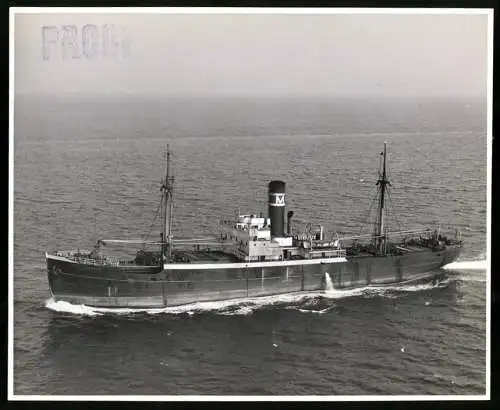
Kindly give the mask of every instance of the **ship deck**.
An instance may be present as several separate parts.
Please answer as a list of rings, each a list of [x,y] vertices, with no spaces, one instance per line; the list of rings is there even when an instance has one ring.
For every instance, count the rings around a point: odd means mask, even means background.
[[[182,259],[185,259],[191,263],[235,263],[240,261],[236,256],[219,251],[206,251],[200,250],[198,251],[180,250],[175,252],[175,256]]]
[[[403,253],[401,254],[415,253],[428,251],[430,249],[429,246],[425,246],[407,245],[404,246],[396,245],[395,248]],[[363,257],[372,257],[379,256],[374,252],[370,252],[365,250],[356,251],[348,254],[347,257],[354,257],[358,258]]]

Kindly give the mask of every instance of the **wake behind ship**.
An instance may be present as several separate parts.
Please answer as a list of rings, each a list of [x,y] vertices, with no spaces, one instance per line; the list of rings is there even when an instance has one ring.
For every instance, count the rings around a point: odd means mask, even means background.
[[[442,274],[436,269],[453,261],[459,256],[462,245],[459,231],[452,240],[441,235],[439,229],[413,230],[388,232],[385,222],[385,195],[390,185],[386,172],[387,149],[384,143],[383,160],[379,171],[377,201],[378,207],[374,231],[366,235],[341,236],[336,233],[327,236],[323,226],[307,224],[300,232],[292,223],[293,211],[285,212],[286,184],[281,181],[271,181],[268,185],[268,215],[256,214],[237,215],[233,218],[219,220],[219,233],[213,237],[182,239],[173,237],[173,191],[174,179],[171,173],[171,153],[167,152],[166,175],[162,185],[161,216],[162,223],[159,241],[117,239],[113,240],[99,239],[92,251],[77,250],[46,252],[49,287],[54,300],[97,307],[129,307],[152,308],[173,306],[199,302],[258,297],[296,292],[318,291],[333,287],[339,289],[363,287],[375,284],[392,284],[430,278]],[[141,248],[133,259],[125,260],[111,257],[104,252],[104,246],[114,244],[140,244]]]

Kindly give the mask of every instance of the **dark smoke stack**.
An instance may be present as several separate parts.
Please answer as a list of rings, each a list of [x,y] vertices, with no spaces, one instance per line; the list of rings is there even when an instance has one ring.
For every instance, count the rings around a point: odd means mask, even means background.
[[[287,214],[287,235],[290,236],[292,231],[291,226],[291,218],[292,218],[294,213],[293,211],[289,211]]]
[[[285,235],[284,227],[285,221],[285,183],[281,181],[272,181],[268,184],[269,200],[268,204],[269,212],[269,216],[271,224],[271,237],[284,237]]]

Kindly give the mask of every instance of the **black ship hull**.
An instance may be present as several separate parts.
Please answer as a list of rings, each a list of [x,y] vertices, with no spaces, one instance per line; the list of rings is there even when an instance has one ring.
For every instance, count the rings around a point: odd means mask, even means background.
[[[276,295],[297,292],[307,292],[324,290],[331,286],[336,289],[344,289],[364,287],[371,285],[388,285],[437,277],[443,274],[440,267],[453,261],[459,256],[461,245],[452,245],[440,250],[423,248],[402,255],[376,256],[367,254],[347,257],[347,261],[334,263],[300,264],[288,267],[286,263],[263,267],[242,267],[230,268],[193,264],[189,268],[175,269],[175,263],[165,270],[163,266],[99,266],[79,263],[47,255],[48,281],[54,300],[97,307],[159,308],[183,305],[198,302],[216,301]]]

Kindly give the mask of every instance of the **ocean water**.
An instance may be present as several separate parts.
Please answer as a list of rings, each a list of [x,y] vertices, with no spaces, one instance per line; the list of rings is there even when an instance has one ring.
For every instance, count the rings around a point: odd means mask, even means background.
[[[282,98],[165,98],[141,96],[17,97],[15,102],[14,303],[14,394],[69,395],[439,395],[456,394],[479,395],[486,392],[486,109],[482,100],[398,100]],[[379,158],[384,141],[388,142],[391,189],[388,213],[391,228],[417,228],[441,224],[443,232],[461,228],[465,246],[460,260],[446,270],[447,278],[441,283],[291,295],[239,301],[197,304],[182,307],[141,311],[96,309],[51,301],[46,276],[44,250],[91,248],[98,238],[138,238],[150,232],[152,238],[159,236],[159,224],[151,225],[159,202],[165,144],[171,144],[175,177],[175,233],[181,236],[208,235],[215,229],[218,217],[233,215],[236,208],[249,213],[266,212],[267,183],[273,178],[287,181],[287,209],[293,209],[295,223],[319,222],[330,232],[367,233]]]

